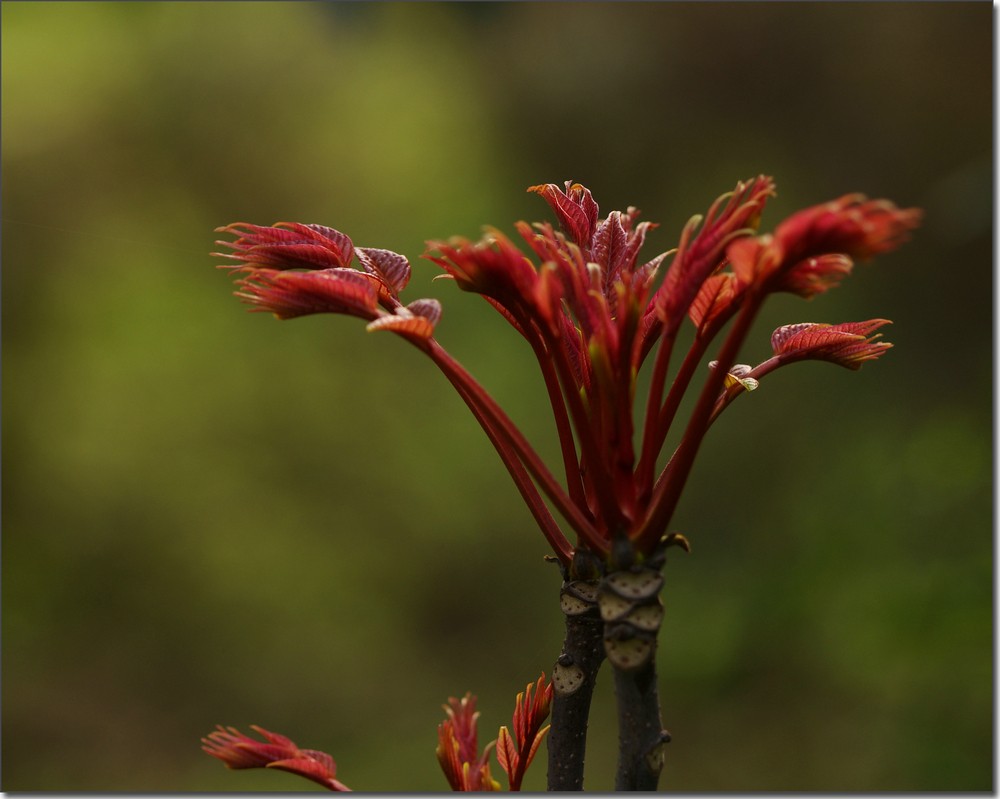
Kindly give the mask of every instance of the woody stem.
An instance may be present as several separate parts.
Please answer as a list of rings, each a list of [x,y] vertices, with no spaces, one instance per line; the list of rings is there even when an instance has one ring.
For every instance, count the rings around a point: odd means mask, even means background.
[[[570,691],[554,689],[551,710],[551,726],[548,736],[548,791],[579,791],[583,790],[585,753],[590,707],[598,671],[605,657],[602,642],[603,623],[595,611],[586,615],[566,616],[564,643],[553,673],[565,671],[577,677],[581,682]]]
[[[619,733],[619,756],[615,784],[615,791],[656,791],[663,763],[663,745],[670,740],[669,734],[662,728],[654,652],[645,664],[634,670],[614,669],[614,683],[617,702]]]

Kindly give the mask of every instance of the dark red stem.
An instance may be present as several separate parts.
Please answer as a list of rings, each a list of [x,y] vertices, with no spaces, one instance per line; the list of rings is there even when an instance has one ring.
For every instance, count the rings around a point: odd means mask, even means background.
[[[723,388],[725,379],[753,323],[764,295],[760,292],[748,295],[739,314],[720,351],[717,364],[710,374],[700,394],[680,444],[654,488],[650,511],[642,528],[636,537],[636,547],[641,551],[649,551],[664,532],[672,516],[681,493],[692,468],[693,462],[710,423],[713,411]]]

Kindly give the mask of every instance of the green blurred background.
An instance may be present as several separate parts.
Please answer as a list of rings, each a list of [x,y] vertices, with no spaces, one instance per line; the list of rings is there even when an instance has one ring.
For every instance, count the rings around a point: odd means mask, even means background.
[[[661,785],[670,790],[989,790],[992,785],[992,7],[988,4],[611,4],[2,3],[3,331],[3,790],[292,791],[311,787],[291,774],[228,771],[199,751],[199,738],[217,724],[259,724],[335,754],[345,783],[372,791],[445,789],[433,752],[444,699],[473,689],[480,697],[484,741],[509,719],[515,692],[553,663],[562,635],[557,570],[541,561],[547,549],[485,437],[432,364],[396,336],[366,335],[360,320],[318,316],[287,323],[244,313],[211,256],[216,226],[237,220],[323,222],[348,232],[356,243],[407,252],[416,269],[407,297],[438,296],[446,306],[439,339],[483,381],[545,453],[555,453],[543,393],[528,349],[483,302],[433,278],[435,267],[417,259],[426,239],[549,217],[527,185],[575,179],[591,187],[605,212],[633,204],[662,226],[651,236],[650,255],[672,247],[684,222],[741,178],[772,173],[780,186],[763,228],[801,207],[857,190],[926,209],[916,240],[812,303],[777,297],[758,324],[744,361],[766,358],[770,331],[780,323],[890,318],[893,351],[856,374],[815,362],[780,372],[728,411],[708,438],[675,522],[695,549],[668,562],[660,665],[665,724],[675,734]],[[588,788],[611,789],[616,737],[610,681],[604,674],[592,716]],[[544,787],[544,762],[528,773],[527,789]]]

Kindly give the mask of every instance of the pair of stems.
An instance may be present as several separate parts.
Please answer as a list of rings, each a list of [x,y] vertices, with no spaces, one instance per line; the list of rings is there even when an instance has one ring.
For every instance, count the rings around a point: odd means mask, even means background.
[[[585,671],[584,683],[572,694],[563,695],[554,691],[548,740],[548,791],[583,791],[584,771],[589,714],[596,677],[603,659],[603,623],[599,620],[568,617],[561,659],[575,656],[573,662]],[[619,734],[619,756],[615,780],[615,791],[651,791],[657,789],[663,763],[663,747],[671,739],[662,727],[654,653],[645,665],[634,671],[614,669],[614,684],[617,701]]]
[[[581,582],[595,600],[587,602],[571,597],[571,611],[564,604],[565,634],[562,650],[553,670],[553,696],[550,731],[548,737],[548,791],[582,791],[590,707],[599,669],[606,658],[605,641],[610,632],[609,624],[602,619],[596,597],[600,587],[599,580],[574,581],[568,578],[563,583],[562,596]],[[671,737],[662,727],[655,661],[656,638],[644,663],[635,668],[621,668],[613,662],[619,734],[619,751],[615,782],[616,791],[656,790],[663,764],[664,747]],[[581,603],[589,606],[581,612]]]

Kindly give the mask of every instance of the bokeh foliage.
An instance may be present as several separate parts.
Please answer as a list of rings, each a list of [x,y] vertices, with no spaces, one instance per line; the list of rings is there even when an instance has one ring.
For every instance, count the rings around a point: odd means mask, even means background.
[[[991,246],[991,8],[989,4],[351,3],[11,3],[2,4],[3,306],[3,789],[8,790],[297,790],[309,787],[282,773],[227,773],[196,745],[215,723],[262,725],[333,753],[349,786],[384,791],[443,789],[433,754],[441,701],[470,689],[480,694],[484,740],[509,719],[515,691],[552,665],[561,635],[556,572],[497,457],[444,379],[406,343],[338,317],[284,322],[243,314],[210,256],[214,226],[237,220],[323,222],[347,231],[357,243],[419,255],[426,239],[548,217],[526,186],[571,178],[589,185],[605,211],[634,204],[659,223],[652,251],[670,248],[685,220],[741,178],[773,173],[780,187],[764,227],[798,207],[857,190],[927,209],[915,241],[808,306],[789,296],[771,304],[744,359],[760,361],[778,323],[890,317],[893,352],[855,375],[821,363],[782,371],[727,411],[710,435],[676,520],[695,550],[668,563],[660,659],[665,721],[674,734],[662,783],[671,790],[984,790],[992,787]],[[446,305],[439,336],[550,453],[548,411],[526,347],[483,302],[432,279],[435,269],[418,261],[409,297],[438,296]],[[592,715],[588,787],[610,788],[616,735],[608,680]],[[544,787],[544,766],[536,766],[525,788]]]

